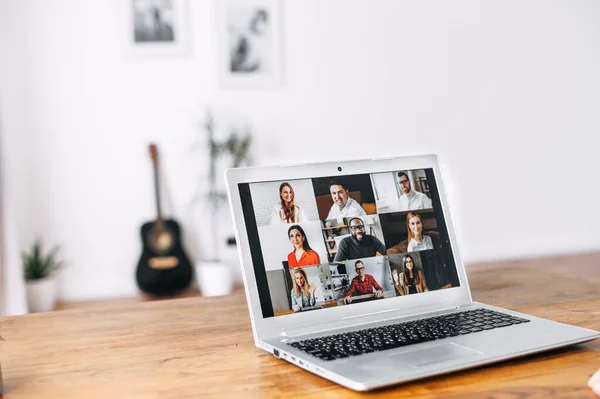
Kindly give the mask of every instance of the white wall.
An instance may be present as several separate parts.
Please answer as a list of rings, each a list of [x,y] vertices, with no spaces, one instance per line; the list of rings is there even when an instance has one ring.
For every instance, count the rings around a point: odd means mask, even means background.
[[[596,183],[599,169],[600,41],[600,2],[588,0],[401,1],[391,0],[285,1],[286,85],[270,90],[223,90],[218,87],[213,0],[190,0],[193,49],[188,57],[124,58],[120,45],[122,2],[98,0],[1,0],[0,5],[0,107],[4,122],[2,162],[17,234],[13,242],[24,245],[40,234],[50,243],[60,243],[69,265],[61,275],[60,296],[65,299],[101,298],[135,294],[133,273],[140,250],[138,226],[154,214],[150,167],[145,145],[154,139],[162,150],[168,199],[166,209],[184,221],[189,251],[199,257],[202,214],[188,205],[206,168],[204,158],[188,149],[199,133],[197,126],[207,105],[236,109],[251,120],[257,132],[255,158],[258,164],[285,163],[436,152],[443,160],[456,225],[467,262],[600,249],[600,210],[600,188]],[[290,148],[289,137],[302,144],[301,149]]]

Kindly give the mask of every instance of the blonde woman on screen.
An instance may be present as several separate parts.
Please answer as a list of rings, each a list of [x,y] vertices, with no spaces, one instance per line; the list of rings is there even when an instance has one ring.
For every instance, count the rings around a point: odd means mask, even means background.
[[[423,227],[422,220],[421,216],[415,212],[409,212],[406,219],[408,234],[408,245],[407,252],[421,251],[426,250],[434,249],[432,240],[430,236],[422,234]]]
[[[291,291],[291,296],[292,310],[296,312],[300,311],[307,307],[315,306],[316,302],[315,294],[316,286],[309,284],[306,273],[303,269],[297,268],[299,269],[294,269],[293,280],[294,287]]]

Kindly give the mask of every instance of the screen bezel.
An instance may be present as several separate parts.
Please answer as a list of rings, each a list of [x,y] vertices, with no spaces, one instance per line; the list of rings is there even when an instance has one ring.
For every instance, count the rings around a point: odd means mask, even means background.
[[[428,309],[443,309],[466,304],[472,302],[465,270],[451,217],[442,175],[436,154],[419,156],[319,163],[254,168],[232,169],[226,172],[227,187],[242,270],[255,339],[260,340],[280,335],[284,330],[305,325],[336,322],[362,315],[395,311],[399,315],[421,313],[415,308]],[[447,228],[460,286],[451,288],[414,295],[389,298],[383,301],[368,302],[349,306],[339,306],[317,311],[264,318],[262,312],[243,211],[238,184],[243,183],[254,183],[267,181],[325,177],[327,176],[378,173],[399,170],[426,169],[433,169],[442,208],[442,212]]]

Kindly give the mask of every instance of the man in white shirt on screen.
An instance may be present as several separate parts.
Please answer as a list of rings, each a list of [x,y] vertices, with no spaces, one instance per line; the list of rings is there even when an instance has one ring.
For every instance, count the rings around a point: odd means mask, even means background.
[[[366,215],[366,213],[359,203],[349,197],[348,189],[340,182],[334,179],[330,181],[330,193],[334,203],[331,208],[327,217],[327,219],[334,219],[342,217],[357,217]]]
[[[424,194],[413,190],[411,186],[410,180],[405,172],[398,172],[398,181],[402,194],[399,199],[399,211],[409,211],[423,209],[428,209],[432,208],[432,204],[431,199]]]

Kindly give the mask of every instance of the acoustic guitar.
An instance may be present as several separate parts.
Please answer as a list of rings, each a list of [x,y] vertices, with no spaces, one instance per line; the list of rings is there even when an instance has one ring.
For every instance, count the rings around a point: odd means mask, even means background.
[[[156,199],[157,215],[156,220],[144,223],[141,228],[141,234],[143,249],[136,271],[136,280],[139,287],[144,292],[157,296],[173,295],[187,288],[193,279],[193,269],[189,260],[181,245],[181,230],[177,221],[169,219],[164,220],[161,213],[158,166],[159,162],[158,151],[156,145],[150,144],[149,149],[151,158],[153,163],[155,195]]]

